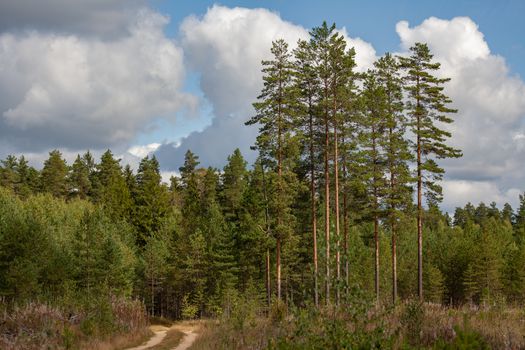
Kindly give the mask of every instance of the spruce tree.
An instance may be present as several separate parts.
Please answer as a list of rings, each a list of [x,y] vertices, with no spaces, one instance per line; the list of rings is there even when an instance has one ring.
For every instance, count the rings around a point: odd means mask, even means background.
[[[66,195],[67,191],[67,181],[68,167],[60,152],[58,150],[54,150],[49,153],[49,158],[44,162],[44,166],[41,172],[40,177],[41,188],[43,192],[47,192],[56,197],[62,197]]]
[[[140,161],[136,177],[136,188],[133,221],[139,232],[139,242],[145,242],[146,238],[151,236],[161,228],[163,221],[167,215],[169,210],[169,197],[167,188],[162,183],[159,164],[155,156],[147,156]],[[122,177],[124,185],[124,178]]]
[[[400,57],[400,61],[405,73],[405,89],[407,93],[407,102],[406,107],[410,130],[415,137],[414,147],[416,156],[418,244],[418,297],[423,301],[423,242],[422,223],[423,209],[422,200],[424,191],[427,198],[432,201],[441,201],[442,190],[437,181],[441,180],[445,170],[437,165],[436,158],[441,159],[461,156],[461,152],[447,145],[446,140],[451,136],[450,132],[440,128],[440,124],[448,124],[453,121],[448,115],[457,111],[447,106],[453,101],[443,93],[444,84],[451,79],[436,77],[433,73],[439,70],[441,64],[433,61],[433,57],[427,45],[422,43],[416,43],[410,50],[411,55],[407,57]]]
[[[78,154],[76,159],[71,167],[71,169],[68,180],[69,180],[70,193],[82,199],[86,199],[91,190],[90,171],[89,167],[81,157]]]

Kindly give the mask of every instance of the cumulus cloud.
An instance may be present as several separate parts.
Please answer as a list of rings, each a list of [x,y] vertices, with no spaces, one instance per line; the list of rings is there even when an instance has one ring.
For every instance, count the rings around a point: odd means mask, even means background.
[[[523,192],[517,188],[510,188],[505,190],[501,190],[496,183],[488,181],[456,180],[447,180],[443,182],[443,191],[447,194],[444,198],[443,206],[448,211],[453,213],[455,207],[463,207],[468,201],[475,205],[483,201],[487,205],[494,201],[501,206],[505,203],[510,203],[515,209],[519,204],[519,195]]]
[[[138,8],[146,5],[146,0],[45,0],[16,0],[14,1],[0,1],[0,32],[30,29],[82,35],[92,35],[110,38],[125,35],[128,30],[128,24],[135,14]]]
[[[152,144],[142,145],[138,145],[130,147],[127,151],[130,154],[140,158],[143,158],[151,154],[159,148],[161,144],[159,143],[150,143]]]
[[[446,86],[446,92],[452,99],[459,112],[455,117],[455,122],[449,129],[454,133],[450,143],[463,150],[464,157],[456,160],[442,161],[447,171],[444,189],[446,201],[444,207],[463,205],[466,200],[474,202],[481,199],[487,202],[496,201],[500,206],[507,200],[516,203],[518,189],[522,189],[525,178],[522,169],[525,159],[523,137],[523,123],[525,115],[525,84],[519,77],[511,75],[503,57],[490,53],[489,46],[475,22],[467,17],[457,17],[447,21],[432,17],[411,28],[407,22],[402,21],[397,24],[396,28],[401,40],[401,46],[405,51],[416,42],[427,42],[436,60],[442,63],[441,76],[453,78]]]
[[[57,147],[73,149],[100,148],[116,146],[127,143],[155,117],[171,115],[176,111],[196,104],[195,98],[181,92],[185,72],[182,49],[164,35],[163,30],[168,21],[166,17],[146,9],[136,12],[134,20],[128,25],[129,35],[110,40],[33,31],[0,34],[0,136],[21,151],[32,151]]]
[[[270,49],[272,41],[281,38],[293,45],[300,38],[307,38],[308,34],[304,28],[281,19],[278,14],[262,9],[230,8],[216,5],[208,9],[203,17],[190,16],[183,21],[180,28],[181,44],[191,69],[198,71],[201,77],[200,87],[213,108],[214,118],[211,125],[201,131],[193,133],[181,140],[180,144],[169,143],[161,146],[156,153],[163,167],[169,170],[177,169],[183,162],[184,154],[188,148],[199,155],[203,165],[222,167],[228,154],[232,153],[235,148],[239,147],[248,159],[253,160],[255,154],[248,149],[254,143],[258,128],[244,126],[244,122],[253,115],[252,104],[262,88],[261,60],[270,58]]]
[[[180,145],[166,144],[160,147],[157,153],[162,164],[169,169],[177,169],[181,164],[185,151],[189,149],[198,154],[205,165],[222,166],[228,154],[238,147],[249,160],[254,160],[255,153],[248,149],[254,143],[258,128],[244,126],[244,122],[250,118],[254,113],[251,105],[256,99],[262,87],[261,60],[271,59],[270,47],[273,40],[284,38],[293,49],[298,39],[308,39],[308,30],[303,27],[283,20],[278,14],[265,9],[230,8],[215,5],[202,17],[191,16],[185,19],[180,27],[181,43],[190,66],[201,74],[200,86],[206,97],[211,103],[215,117],[211,125],[202,131],[193,133],[183,139]],[[371,67],[375,57],[375,51],[372,45],[358,38],[351,38],[345,28],[338,31],[343,34],[350,47],[356,47],[356,60],[360,70]]]

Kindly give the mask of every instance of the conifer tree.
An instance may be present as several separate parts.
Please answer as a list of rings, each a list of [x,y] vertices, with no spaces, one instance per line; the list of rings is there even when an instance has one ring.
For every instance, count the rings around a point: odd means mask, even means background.
[[[347,107],[355,88],[354,83],[354,76],[353,69],[355,65],[354,59],[355,53],[354,49],[347,50],[345,38],[340,34],[334,34],[330,36],[329,59],[329,64],[331,72],[330,92],[331,114],[331,119],[333,131],[333,156],[334,178],[334,211],[336,247],[336,276],[337,280],[336,301],[338,304],[340,300],[341,269],[340,244],[341,240],[340,227],[340,204],[339,197],[340,189],[339,185],[340,177],[339,173],[340,155],[339,150],[340,144],[339,137],[340,134],[344,135],[343,129],[344,119],[349,119],[348,113],[345,113],[345,107]]]
[[[152,236],[155,232],[159,231],[166,216],[169,210],[169,199],[167,187],[162,183],[159,164],[155,156],[147,156],[140,161],[136,177],[136,188],[134,212],[133,216],[135,225],[139,230],[139,242],[144,242],[147,237]],[[124,178],[122,177],[124,185]]]
[[[102,204],[106,209],[109,215],[115,219],[125,219],[129,217],[132,205],[132,198],[125,181],[120,163],[120,159],[115,159],[111,151],[107,150],[101,157],[100,163],[96,165],[94,173],[92,177],[93,192],[93,200],[97,203]],[[88,169],[91,167],[89,157],[84,159],[84,163]]]
[[[60,152],[58,150],[54,150],[49,153],[49,158],[44,162],[44,166],[40,175],[41,187],[42,191],[50,193],[56,197],[62,197],[66,195],[67,191],[67,181],[68,167]]]
[[[14,190],[17,182],[18,182],[18,175],[16,171],[17,166],[18,162],[17,157],[13,155],[8,155],[5,160],[1,160],[0,175],[0,184],[4,187]]]
[[[90,171],[89,167],[79,155],[78,155],[72,166],[71,171],[69,175],[69,179],[70,192],[75,195],[83,199],[87,197],[91,190]]]
[[[411,200],[411,191],[409,186],[412,181],[407,163],[413,159],[409,149],[409,141],[405,138],[406,128],[406,119],[403,113],[403,83],[400,74],[399,64],[395,57],[388,53],[375,63],[377,79],[383,90],[385,101],[385,128],[386,135],[384,144],[386,165],[389,178],[389,182],[385,192],[391,235],[392,279],[392,292],[393,304],[397,298],[397,250],[396,246],[397,234],[397,222],[401,211]]]
[[[319,87],[319,94],[317,98],[318,113],[321,115],[324,132],[322,145],[324,166],[324,207],[325,254],[325,300],[328,305],[330,302],[331,277],[330,264],[331,264],[330,257],[331,250],[330,239],[330,166],[330,142],[331,130],[330,126],[332,106],[330,99],[331,95],[331,83],[332,73],[330,65],[330,38],[334,35],[335,29],[335,24],[329,27],[325,21],[322,26],[314,28],[310,33],[311,38],[310,43],[315,54],[315,69],[317,76]]]
[[[18,181],[15,188],[16,193],[23,198],[28,198],[32,194],[36,193],[38,189],[38,178],[39,174],[36,169],[28,165],[28,162],[22,154],[19,159],[16,168],[17,177]]]
[[[257,102],[253,104],[257,114],[248,121],[247,125],[259,124],[260,128],[256,143],[256,147],[263,158],[276,163],[277,183],[276,197],[272,201],[276,206],[276,221],[274,233],[276,237],[276,280],[277,298],[281,300],[281,248],[283,240],[290,234],[289,222],[285,217],[289,215],[290,197],[285,191],[288,187],[283,172],[290,169],[284,169],[287,158],[286,150],[289,145],[296,107],[296,91],[292,81],[293,67],[291,60],[291,55],[288,49],[288,44],[282,39],[273,42],[271,52],[273,56],[272,60],[262,62],[264,86]]]
[[[440,201],[442,189],[436,182],[442,178],[444,171],[436,162],[436,158],[440,159],[461,156],[461,152],[447,145],[446,140],[451,136],[450,132],[440,128],[438,124],[447,124],[453,121],[448,115],[457,111],[447,106],[453,101],[443,93],[444,85],[449,79],[436,77],[433,73],[439,70],[441,64],[433,61],[433,57],[427,45],[422,43],[417,43],[410,49],[411,55],[407,57],[400,57],[400,62],[405,72],[405,88],[407,92],[407,113],[410,129],[415,137],[414,147],[416,155],[418,239],[418,297],[423,301],[423,259],[422,250],[423,244],[422,221],[423,211],[422,200],[424,191],[427,198],[432,201]]]
[[[317,138],[319,130],[319,119],[316,112],[316,99],[318,95],[318,83],[315,68],[315,53],[312,46],[308,41],[303,40],[299,40],[298,47],[294,50],[295,66],[295,81],[297,85],[299,105],[298,103],[299,115],[298,122],[300,127],[302,127],[305,141],[304,147],[307,154],[309,172],[310,202],[310,212],[312,239],[312,256],[314,283],[314,302],[317,307],[319,304],[319,282],[317,240],[317,189],[316,185],[317,171]]]
[[[374,280],[376,300],[379,301],[380,291],[380,270],[379,262],[380,264],[379,247],[380,242],[379,233],[379,221],[384,212],[383,202],[385,195],[387,184],[385,177],[387,161],[385,156],[386,132],[387,111],[385,90],[378,82],[375,71],[369,71],[365,76],[363,83],[362,101],[363,107],[363,115],[359,126],[360,132],[360,148],[362,149],[363,173],[363,179],[368,187],[370,202],[368,210],[373,221],[374,252],[375,260],[374,266],[375,276]]]

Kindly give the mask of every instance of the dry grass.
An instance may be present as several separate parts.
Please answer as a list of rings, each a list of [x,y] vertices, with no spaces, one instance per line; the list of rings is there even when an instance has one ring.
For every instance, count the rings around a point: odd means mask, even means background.
[[[126,349],[131,347],[135,347],[140,345],[147,341],[153,334],[148,328],[145,328],[140,331],[124,334],[119,334],[106,340],[96,340],[84,342],[79,346],[80,349],[91,350],[121,350]]]
[[[435,304],[424,304],[421,309],[412,310],[408,302],[399,306],[394,310],[372,309],[367,313],[367,318],[374,319],[376,315],[385,328],[386,334],[392,336],[392,342],[390,346],[394,349],[405,348],[405,344],[409,343],[416,348],[432,348],[439,342],[449,343],[455,340],[459,331],[479,334],[491,349],[511,350],[518,349],[525,349],[525,311],[517,308],[504,308],[478,309],[466,307],[460,308],[450,308]],[[200,327],[199,336],[191,348],[193,350],[216,349],[266,349],[270,339],[278,337],[287,338],[300,327],[298,318],[292,317],[279,323],[275,323],[265,318],[259,317],[240,328],[236,328],[232,321],[211,321],[203,322]],[[324,320],[328,313],[318,318],[314,318],[309,321],[308,334],[317,333],[322,329],[321,324]],[[348,324],[346,328],[347,332],[351,332],[355,325]],[[343,311],[335,317],[345,318]]]
[[[82,309],[62,308],[43,303],[29,303],[22,306],[12,306],[1,303],[0,324],[0,349],[10,350],[55,349],[91,349],[102,350],[123,347],[143,339],[149,334],[147,328],[148,322],[141,303],[122,299],[113,298],[107,302],[110,322],[100,323],[93,317],[93,313]]]
[[[472,331],[481,335],[492,349],[525,349],[525,315],[524,310],[515,308],[474,308],[464,307],[459,309],[451,308],[447,308],[440,305],[426,305],[423,329],[424,343],[430,343],[439,337],[447,339],[452,339],[455,335],[455,328]]]

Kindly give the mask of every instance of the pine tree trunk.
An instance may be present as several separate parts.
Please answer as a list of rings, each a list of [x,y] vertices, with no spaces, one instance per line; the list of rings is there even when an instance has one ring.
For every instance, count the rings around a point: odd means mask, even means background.
[[[313,115],[314,114],[310,113],[309,123],[310,139],[310,174],[311,178],[310,180],[311,202],[312,229],[313,247],[314,280],[314,302],[316,307],[320,306],[319,305],[318,286],[318,267],[317,244],[317,225],[316,214],[315,191],[315,175],[314,152],[314,140],[313,119]],[[311,103],[309,100],[309,104],[311,107]]]
[[[268,201],[266,183],[265,175],[264,166],[261,161],[261,167],[263,183],[263,192],[265,204],[265,212],[266,232],[267,236],[270,236],[270,229],[269,214]],[[271,249],[267,248],[266,255],[266,283],[267,303],[269,307],[271,303],[271,275],[270,254],[270,250]]]
[[[325,183],[325,231],[326,253],[326,279],[325,283],[326,291],[326,304],[329,305],[330,303],[330,206],[330,189],[329,166],[329,130],[328,111],[326,108],[325,113],[325,150],[324,155],[325,167],[324,171]],[[325,87],[325,96],[328,96],[327,92]]]
[[[267,248],[266,255],[266,284],[267,302],[268,306],[270,306],[271,300],[271,277],[270,268],[271,270],[270,261],[270,250],[271,249]]]
[[[420,125],[420,118],[418,114],[417,121],[417,182],[417,213],[418,247],[418,296],[421,302],[423,300],[423,268],[422,245],[422,173],[421,150]],[[417,104],[419,109],[419,100]]]
[[[282,81],[280,78],[279,86],[279,90],[278,123],[278,175],[279,193],[282,199],[283,192],[282,181],[282,118],[281,112],[282,94]],[[279,230],[277,231],[276,248],[276,257],[277,291],[277,299],[281,301],[281,239]],[[281,209],[279,206],[277,221],[277,227],[281,228],[282,220],[282,216]]]
[[[337,283],[336,290],[336,304],[339,305],[340,299],[340,279],[341,275],[340,252],[340,242],[339,199],[339,190],[338,159],[338,133],[337,112],[337,108],[336,95],[334,91],[334,108],[333,112],[334,134],[334,168],[335,206],[335,226],[336,248],[336,279]]]
[[[343,249],[344,253],[343,256],[344,260],[345,280],[345,284],[347,289],[349,282],[349,268],[348,245],[348,230],[347,213],[348,207],[347,209],[347,204],[346,175],[347,177],[346,168],[346,150],[344,147],[345,143],[344,134],[343,130],[343,136],[342,140],[343,150],[342,168],[343,174],[343,237]]]
[[[374,201],[373,205],[374,213],[374,231],[375,253],[375,286],[376,302],[379,303],[379,292],[380,288],[379,283],[379,231],[378,233],[379,225],[379,219],[378,214],[379,208],[378,177],[377,173],[378,173],[377,165],[378,159],[378,153],[377,149],[375,132],[376,132],[374,125],[372,128],[372,135],[373,165],[373,195]]]
[[[379,277],[380,273],[379,268],[379,234],[378,229],[379,223],[379,219],[377,214],[375,214],[374,219],[374,230],[375,252],[375,286],[376,302],[379,303],[380,292],[379,285]]]
[[[392,265],[392,302],[395,306],[397,299],[397,260],[396,235],[395,212],[396,208],[394,200],[395,200],[395,187],[394,160],[393,130],[392,126],[389,130],[389,140],[390,148],[389,152],[390,188],[390,197],[391,201],[390,206],[391,232],[391,245],[392,253],[391,251]],[[391,103],[389,98],[389,105]],[[391,110],[390,112],[391,116],[392,114]]]
[[[392,295],[393,303],[395,306],[397,299],[397,262],[396,233],[396,227],[395,222],[392,222],[391,226],[392,242]]]

